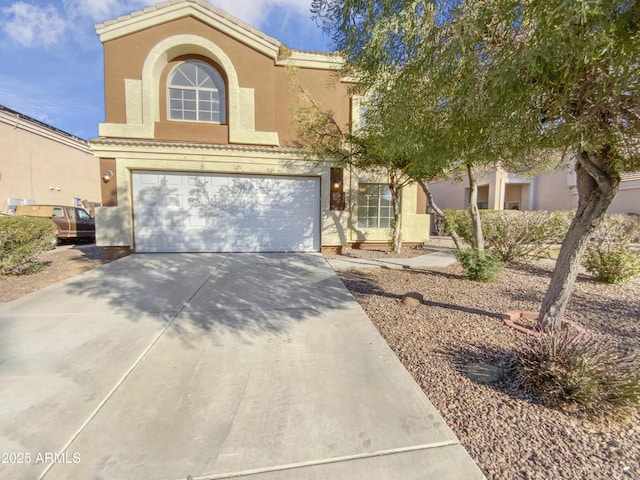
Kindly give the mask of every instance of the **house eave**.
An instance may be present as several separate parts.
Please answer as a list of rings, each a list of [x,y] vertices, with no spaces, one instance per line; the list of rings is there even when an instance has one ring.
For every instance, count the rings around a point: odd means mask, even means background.
[[[319,69],[338,70],[343,64],[342,58],[338,54],[327,52],[313,52],[301,50],[287,49],[288,53],[285,59],[280,56],[282,44],[279,40],[269,36],[249,25],[202,0],[172,0],[151,6],[139,11],[94,25],[101,42],[104,43],[119,38],[172,21],[188,17],[192,17],[220,31],[272,59],[277,65],[294,66]]]

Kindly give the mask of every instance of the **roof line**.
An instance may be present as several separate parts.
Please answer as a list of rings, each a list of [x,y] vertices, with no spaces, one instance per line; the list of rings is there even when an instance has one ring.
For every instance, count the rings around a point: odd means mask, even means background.
[[[0,110],[14,115],[18,118],[21,118],[28,121],[36,124],[47,129],[59,134],[61,134],[70,138],[87,144],[87,140],[69,133],[22,113],[0,104]]]

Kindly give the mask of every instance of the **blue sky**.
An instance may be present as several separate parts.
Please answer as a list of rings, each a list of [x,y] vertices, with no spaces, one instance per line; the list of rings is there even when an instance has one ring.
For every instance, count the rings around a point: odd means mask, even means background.
[[[103,49],[93,25],[138,10],[160,1],[150,0],[0,0],[0,104],[84,139],[96,137],[98,123],[104,122],[103,69]],[[329,50],[330,43],[313,21],[309,12],[311,0],[210,0],[213,4],[293,48],[315,50]]]

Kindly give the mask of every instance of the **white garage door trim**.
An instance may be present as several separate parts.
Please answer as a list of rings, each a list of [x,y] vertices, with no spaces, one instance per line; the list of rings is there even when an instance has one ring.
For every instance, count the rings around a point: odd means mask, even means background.
[[[184,172],[132,171],[132,186],[135,246],[137,252],[295,252],[320,251],[320,177],[223,174]]]

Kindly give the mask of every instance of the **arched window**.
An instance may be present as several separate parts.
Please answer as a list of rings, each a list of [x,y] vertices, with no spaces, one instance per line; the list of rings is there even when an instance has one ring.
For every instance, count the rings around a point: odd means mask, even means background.
[[[201,61],[185,61],[174,68],[168,79],[169,119],[218,123],[222,124],[226,123],[226,104],[225,83],[219,72],[211,66]]]

